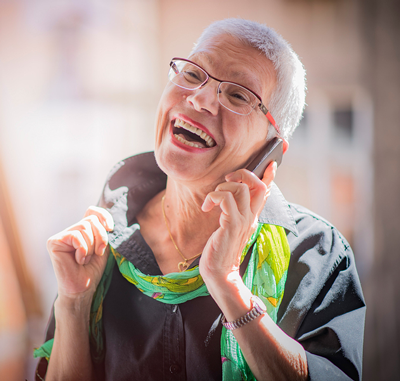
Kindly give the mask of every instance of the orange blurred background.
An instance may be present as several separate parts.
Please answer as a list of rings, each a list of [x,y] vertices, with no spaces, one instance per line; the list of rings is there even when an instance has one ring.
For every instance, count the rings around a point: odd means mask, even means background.
[[[307,106],[304,119],[294,135],[275,180],[287,199],[304,205],[331,221],[345,236],[353,247],[368,306],[364,369],[364,380],[397,380],[400,369],[399,281],[396,270],[400,269],[400,260],[397,255],[400,237],[397,218],[400,212],[399,139],[400,55],[399,2],[395,0],[228,0],[56,0],[0,0],[0,248],[0,380],[34,380],[35,363],[31,350],[43,342],[46,323],[58,288],[45,247],[47,238],[80,219],[89,205],[96,204],[108,172],[117,161],[133,154],[153,149],[155,109],[166,81],[169,61],[174,56],[187,56],[201,31],[214,20],[230,17],[240,17],[258,21],[274,28],[291,44],[306,67],[308,80]]]

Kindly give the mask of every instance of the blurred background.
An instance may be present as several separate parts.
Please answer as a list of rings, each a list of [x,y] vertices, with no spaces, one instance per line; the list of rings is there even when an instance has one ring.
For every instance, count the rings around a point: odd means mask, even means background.
[[[302,204],[328,219],[342,232],[353,247],[368,307],[364,354],[364,380],[397,380],[400,373],[400,255],[400,230],[398,220],[400,212],[400,1],[394,0],[201,0],[0,0],[0,380],[34,380],[33,348],[41,345],[51,306],[56,294],[56,282],[45,245],[47,238],[80,219],[89,205],[96,204],[108,172],[117,161],[133,154],[153,149],[154,117],[159,97],[165,84],[169,61],[174,56],[187,56],[200,33],[210,22],[227,17],[248,18],[271,26],[289,41],[306,67],[308,78],[307,106],[304,119],[290,142],[290,148],[275,180],[288,200]]]

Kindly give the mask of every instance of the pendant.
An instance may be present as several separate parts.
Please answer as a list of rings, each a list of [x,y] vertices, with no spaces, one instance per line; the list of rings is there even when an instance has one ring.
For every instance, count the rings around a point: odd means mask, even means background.
[[[185,262],[179,262],[178,265],[179,272],[185,271],[188,267],[190,265],[186,262],[188,261],[183,261]]]

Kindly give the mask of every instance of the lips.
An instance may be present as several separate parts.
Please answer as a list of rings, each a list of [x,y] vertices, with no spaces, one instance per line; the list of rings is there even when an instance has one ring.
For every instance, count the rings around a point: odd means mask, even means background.
[[[173,132],[175,138],[182,143],[189,146],[197,148],[210,148],[216,145],[214,139],[202,130],[182,120],[177,118],[174,123]]]

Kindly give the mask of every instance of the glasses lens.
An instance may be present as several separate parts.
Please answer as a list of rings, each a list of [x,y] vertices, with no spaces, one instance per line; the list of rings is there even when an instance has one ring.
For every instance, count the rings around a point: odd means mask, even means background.
[[[258,98],[251,92],[245,88],[239,85],[228,82],[221,82],[219,89],[218,95],[219,101],[223,106],[237,114],[246,115],[250,114],[259,102]]]
[[[195,65],[185,61],[181,60],[175,60],[171,62],[168,78],[171,82],[180,87],[187,89],[194,89],[198,88],[207,81],[207,75],[202,69]]]

